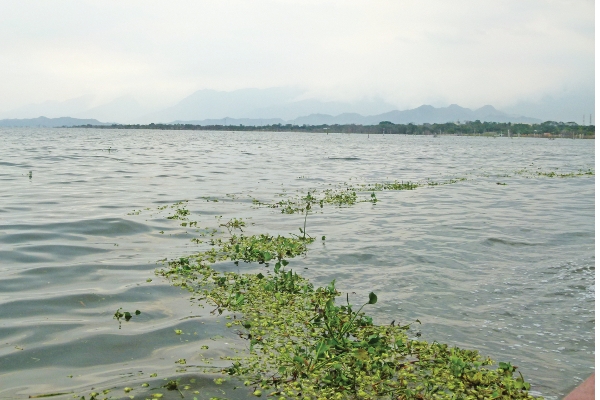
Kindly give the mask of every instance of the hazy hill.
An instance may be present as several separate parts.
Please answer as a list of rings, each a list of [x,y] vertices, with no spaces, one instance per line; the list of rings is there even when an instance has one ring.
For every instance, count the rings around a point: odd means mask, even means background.
[[[129,95],[127,96],[122,96],[104,104],[73,114],[61,114],[64,115],[70,115],[77,118],[92,118],[104,121],[113,121],[122,123],[134,121],[138,116],[148,113],[149,110],[141,105],[136,99]]]
[[[274,116],[258,115],[255,110],[269,107],[290,101],[301,93],[297,90],[288,88],[272,88],[270,89],[242,89],[229,92],[210,90],[200,90],[183,99],[175,105],[164,110],[148,114],[140,118],[140,122],[169,122],[179,120],[183,121],[213,119],[221,119],[229,116],[237,118],[270,118]]]
[[[489,105],[473,110],[453,104],[447,107],[438,108],[428,105],[424,105],[414,109],[401,111],[396,110],[374,115],[366,116],[356,113],[343,113],[336,116],[322,113],[315,113],[284,121],[280,119],[236,119],[230,118],[218,120],[214,119],[187,121],[179,120],[175,123],[192,123],[200,125],[254,125],[258,126],[281,123],[290,123],[296,125],[319,125],[350,124],[375,125],[382,121],[388,121],[398,124],[406,124],[441,123],[461,121],[503,122],[539,123],[543,121],[537,119],[504,113]]]
[[[0,127],[61,127],[66,126],[89,125],[107,125],[95,119],[80,119],[68,117],[51,118],[41,117],[28,119],[6,119],[0,120]]]
[[[21,119],[42,116],[53,118],[65,116],[121,123],[169,123],[175,121],[192,121],[207,125],[226,118],[228,124],[263,125],[287,121],[302,124],[333,124],[337,123],[376,124],[382,120],[400,123],[425,123],[472,120],[507,122],[574,121],[580,124],[585,113],[585,123],[589,123],[594,103],[594,89],[569,91],[533,101],[522,101],[511,106],[506,106],[500,111],[489,105],[473,110],[455,105],[438,108],[428,105],[406,110],[399,110],[396,106],[376,97],[345,101],[328,101],[315,98],[308,98],[309,94],[301,89],[290,87],[275,87],[264,89],[249,88],[231,91],[201,90],[195,92],[169,107],[145,104],[142,97],[134,95],[121,96],[105,103],[97,103],[91,95],[77,97],[63,101],[49,101],[21,106],[0,113],[0,118]]]
[[[510,115],[500,111],[489,105],[473,110],[453,104],[447,107],[437,108],[428,105],[424,105],[414,109],[401,111],[397,110],[382,114],[366,117],[365,120],[368,124],[375,124],[384,121],[389,121],[395,123],[402,124],[415,123],[413,124],[434,123],[441,123],[461,121],[473,121],[477,120],[489,122],[515,122],[534,123],[543,121],[532,118],[514,115]]]
[[[37,103],[25,105],[12,110],[0,113],[0,118],[22,119],[31,118],[35,118],[39,116],[46,116],[50,118],[55,118],[65,116],[74,116],[79,113],[83,112],[89,108],[93,100],[93,96],[86,95],[64,101],[46,101],[41,103]]]
[[[211,119],[215,120],[227,118],[246,119],[280,119],[288,121],[301,116],[314,113],[337,114],[348,112],[360,112],[364,114],[375,114],[395,108],[381,99],[369,99],[351,102],[324,101],[313,99],[303,99],[299,97],[304,93],[296,88],[279,87],[264,89],[244,89],[227,92],[211,90],[200,90],[185,98],[175,105],[161,111],[149,113],[138,119],[141,123],[158,122],[167,123],[173,121],[201,121]]]

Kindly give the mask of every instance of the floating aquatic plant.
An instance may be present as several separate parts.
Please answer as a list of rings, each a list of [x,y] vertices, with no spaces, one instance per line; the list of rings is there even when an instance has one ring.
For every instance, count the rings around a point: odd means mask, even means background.
[[[127,322],[129,322],[133,317],[133,315],[140,315],[141,311],[140,310],[136,310],[132,315],[132,313],[127,311],[123,311],[122,307],[120,307],[115,313],[112,318],[117,320],[119,324],[119,329],[121,329],[121,320],[123,319]]]
[[[299,235],[244,234],[246,223],[236,217],[221,225],[230,233],[228,237],[218,235],[216,229],[209,241],[210,249],[169,261],[157,273],[190,292],[196,301],[213,306],[212,313],[234,315],[226,324],[248,343],[248,352],[222,358],[232,361],[221,373],[242,379],[253,395],[279,398],[328,399],[379,399],[531,399],[530,385],[510,362],[497,364],[475,351],[461,349],[436,342],[428,343],[409,335],[411,324],[376,325],[363,309],[377,303],[377,296],[372,291],[360,307],[353,306],[347,293],[344,303],[339,301],[341,294],[335,287],[335,281],[324,287],[315,288],[311,282],[289,268],[289,260],[308,251],[308,246],[315,241],[306,231],[307,217],[314,207],[321,209],[326,205],[349,206],[362,202],[378,203],[375,192],[387,190],[413,190],[421,186],[433,186],[456,183],[467,179],[459,178],[441,182],[427,181],[422,183],[398,182],[346,186],[330,189],[309,191],[302,195],[290,196],[278,202],[264,202],[254,199],[254,205],[281,208],[283,213],[304,213],[304,223]],[[221,261],[254,262],[270,267],[263,273],[218,272],[211,265]],[[184,219],[190,214],[176,213]],[[369,198],[359,195],[370,192]]]
[[[371,292],[364,304],[355,311],[347,294],[345,303],[339,305],[336,300],[341,294],[335,287],[335,281],[324,287],[316,288],[307,280],[291,270],[286,270],[287,263],[282,257],[275,265],[272,272],[254,274],[220,273],[203,263],[182,259],[172,262],[160,273],[181,283],[197,297],[213,304],[219,313],[226,311],[234,313],[234,320],[227,325],[237,330],[238,335],[249,341],[249,354],[236,357],[225,357],[233,362],[223,373],[243,378],[253,392],[281,398],[332,399],[358,398],[373,399],[382,397],[412,399],[437,398],[441,399],[470,398],[526,399],[533,398],[527,391],[531,386],[520,376],[514,378],[515,367],[503,362],[496,368],[489,368],[494,363],[488,358],[483,358],[475,351],[463,350],[435,342],[431,343],[409,338],[407,332],[409,325],[375,325],[372,319],[362,311],[364,307],[377,303],[377,296]],[[223,248],[220,253],[231,254]]]

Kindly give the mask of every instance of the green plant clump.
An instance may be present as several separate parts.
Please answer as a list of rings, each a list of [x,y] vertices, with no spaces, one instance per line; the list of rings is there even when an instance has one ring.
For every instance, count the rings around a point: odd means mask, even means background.
[[[300,255],[314,239],[298,236],[288,237],[264,235],[246,236],[233,236],[228,240],[218,241],[213,249],[193,256],[171,261],[167,267],[157,272],[193,293],[194,297],[213,304],[219,314],[225,311],[234,313],[233,321],[226,325],[238,329],[238,335],[249,341],[249,353],[242,356],[224,358],[232,361],[232,365],[221,372],[244,379],[255,395],[265,394],[280,399],[294,398],[311,399],[529,399],[533,398],[528,392],[530,386],[521,375],[514,376],[517,367],[504,362],[492,369],[493,362],[474,351],[455,348],[435,342],[431,343],[410,338],[407,333],[409,326],[377,325],[362,311],[363,307],[377,303],[377,296],[371,292],[367,301],[356,311],[346,294],[346,301],[340,305],[336,300],[341,294],[335,287],[335,281],[325,287],[316,288],[306,279],[285,267],[289,264],[285,259]],[[226,259],[274,263],[272,272],[249,274],[215,271],[208,263]]]
[[[361,202],[379,202],[374,192],[388,190],[413,190],[418,187],[444,185],[460,182],[467,178],[458,178],[445,181],[399,182],[352,185],[344,184],[332,189],[312,190],[305,195],[290,196],[278,202],[266,203],[253,199],[255,205],[281,209],[285,214],[304,213],[304,226],[300,228],[300,235],[276,236],[265,234],[245,235],[246,222],[236,217],[221,225],[230,233],[228,237],[216,235],[216,230],[211,231],[208,250],[170,261],[156,273],[192,293],[192,298],[215,307],[213,313],[229,313],[227,326],[248,342],[248,352],[222,358],[232,362],[222,373],[242,379],[253,395],[288,399],[534,399],[529,392],[530,387],[516,367],[504,362],[496,363],[472,350],[465,350],[436,342],[429,343],[409,335],[410,325],[377,325],[362,309],[377,303],[377,296],[372,292],[360,307],[351,304],[349,296],[342,302],[334,281],[325,287],[315,288],[312,283],[289,268],[288,260],[306,253],[314,239],[306,231],[307,218],[314,206],[321,209],[326,205],[351,206]],[[218,272],[212,265],[223,261],[263,263],[268,269],[260,273]],[[174,204],[175,213],[167,218],[188,221],[189,213],[184,202]],[[369,199],[358,195],[362,192],[370,192]]]

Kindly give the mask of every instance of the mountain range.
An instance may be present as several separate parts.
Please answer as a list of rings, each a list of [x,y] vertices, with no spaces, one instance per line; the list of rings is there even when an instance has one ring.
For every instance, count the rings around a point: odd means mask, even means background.
[[[234,125],[259,126],[279,124],[308,125],[327,125],[344,124],[375,125],[385,120],[397,124],[408,124],[439,123],[473,121],[477,120],[491,122],[536,123],[543,122],[538,119],[520,116],[510,115],[502,112],[489,105],[473,110],[453,104],[447,107],[437,108],[428,105],[424,105],[414,109],[401,111],[396,110],[374,115],[366,116],[356,113],[344,113],[337,115],[315,113],[289,120],[278,118],[229,118],[194,120],[176,120],[165,123],[203,125]],[[53,127],[83,125],[104,125],[109,124],[101,122],[96,119],[83,119],[64,117],[51,119],[44,117],[39,117],[32,119],[8,119],[0,120],[0,126],[36,126]]]
[[[294,88],[277,87],[266,89],[243,89],[231,91],[199,90],[168,107],[154,110],[141,105],[133,96],[122,96],[107,103],[93,106],[93,97],[83,96],[62,102],[51,101],[24,106],[1,114],[0,126],[58,126],[108,123],[187,123],[203,125],[265,125],[290,123],[295,125],[354,124],[370,125],[385,121],[404,124],[440,123],[462,121],[516,122],[535,123],[544,121],[538,118],[503,112],[489,105],[474,110],[453,104],[447,107],[434,107],[426,104],[413,109],[401,110],[379,98],[371,98],[354,101],[325,101],[307,97],[306,93]],[[77,119],[70,121],[65,116]]]
[[[102,123],[95,119],[80,119],[68,117],[50,118],[44,117],[24,119],[4,119],[0,120],[0,127],[57,127],[85,125],[106,125],[106,123]]]
[[[439,123],[473,121],[527,123],[538,123],[543,121],[535,118],[513,115],[502,112],[489,105],[473,110],[453,104],[447,107],[437,108],[428,105],[424,105],[417,108],[403,111],[396,110],[374,115],[366,116],[356,113],[344,113],[337,115],[315,113],[289,120],[284,120],[279,118],[271,119],[230,118],[195,120],[176,120],[171,123],[203,125],[236,125],[259,126],[275,124],[312,125],[358,124],[363,125],[372,125],[387,121],[397,124],[408,124]]]

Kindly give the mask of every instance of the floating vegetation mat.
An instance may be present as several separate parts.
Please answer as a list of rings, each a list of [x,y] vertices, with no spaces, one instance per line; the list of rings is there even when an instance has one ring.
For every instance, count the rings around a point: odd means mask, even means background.
[[[468,180],[462,177],[441,181],[425,180],[420,182],[396,181],[377,183],[343,184],[291,194],[284,191],[277,200],[252,199],[253,206],[276,209],[284,214],[304,214],[304,224],[297,235],[250,234],[245,231],[250,224],[247,218],[232,218],[225,223],[218,215],[210,226],[202,228],[190,211],[186,200],[152,209],[134,210],[129,215],[138,215],[146,211],[168,215],[161,216],[186,229],[194,228],[196,235],[190,240],[205,247],[203,251],[171,260],[163,260],[163,267],[155,272],[190,293],[191,298],[202,306],[210,306],[214,314],[224,314],[227,326],[248,343],[246,351],[231,349],[230,355],[221,357],[228,367],[210,367],[205,372],[212,374],[219,370],[223,377],[213,380],[217,386],[229,380],[244,383],[250,395],[281,399],[531,399],[530,386],[515,366],[504,362],[496,363],[476,351],[461,349],[437,342],[428,343],[410,335],[410,326],[421,321],[404,324],[377,325],[367,313],[369,307],[377,303],[377,294],[373,294],[353,305],[350,296],[337,291],[334,281],[324,287],[315,287],[309,280],[290,269],[288,260],[307,253],[311,244],[327,237],[313,238],[307,231],[308,216],[327,207],[351,207],[361,203],[378,203],[377,193],[384,191],[400,191],[454,184]],[[563,172],[526,168],[503,175],[501,177],[522,177],[571,178],[595,175],[593,169]],[[225,261],[263,264],[267,268],[260,273],[219,272],[214,264]],[[170,380],[160,388],[181,393],[190,388],[176,380]],[[119,309],[114,316],[120,325],[141,313]],[[90,399],[100,399],[102,395],[94,392]],[[156,391],[149,398],[159,398],[163,395]],[[184,373],[186,360],[178,360]],[[241,197],[228,194],[228,201]],[[203,198],[211,202],[219,202],[217,198]]]
[[[402,399],[520,399],[533,398],[528,392],[530,386],[510,363],[501,363],[494,369],[492,360],[483,357],[476,351],[453,348],[437,342],[430,343],[409,338],[407,332],[409,325],[376,325],[362,309],[377,302],[377,296],[372,292],[360,308],[352,305],[347,294],[344,302],[339,303],[340,292],[335,289],[335,280],[325,287],[316,288],[306,279],[286,267],[289,263],[283,258],[297,255],[314,239],[272,237],[267,234],[249,239],[232,236],[230,243],[220,242],[219,249],[172,261],[157,273],[168,278],[176,285],[186,288],[196,298],[214,306],[213,312],[233,314],[226,325],[249,342],[249,353],[224,358],[232,361],[231,366],[222,370],[223,374],[239,377],[255,396],[265,395],[281,399],[293,398],[312,399],[375,399],[379,398]],[[216,253],[233,260],[272,262],[273,270],[265,275],[216,271],[204,262],[214,259]]]
[[[569,172],[551,171],[544,171],[540,169],[535,170],[529,169],[522,169],[514,172],[516,175],[520,175],[532,177],[546,177],[555,178],[553,177],[562,178],[571,178],[585,176],[592,176],[596,174],[592,168],[586,170],[580,169],[576,171]]]
[[[212,307],[212,313],[225,314],[228,327],[248,343],[248,351],[232,350],[232,355],[221,358],[232,363],[221,370],[223,375],[243,381],[249,392],[258,397],[317,399],[519,399],[535,398],[529,393],[530,385],[513,364],[501,362],[497,364],[473,350],[465,350],[436,342],[430,343],[408,336],[410,324],[376,325],[366,312],[378,299],[373,292],[360,305],[352,304],[348,293],[344,296],[335,288],[335,280],[325,287],[315,288],[311,282],[288,267],[288,260],[305,253],[316,239],[307,234],[306,221],[313,208],[321,209],[326,206],[349,207],[361,202],[378,203],[376,192],[387,190],[413,190],[419,187],[457,183],[467,179],[462,178],[439,182],[391,182],[338,187],[319,191],[311,190],[305,195],[290,196],[278,202],[253,201],[254,205],[280,209],[283,214],[304,213],[304,226],[299,229],[301,235],[273,236],[268,234],[250,235],[243,233],[247,223],[242,219],[234,218],[218,226],[228,230],[211,230],[208,250],[169,261],[157,273],[190,292],[192,297],[202,305]],[[212,265],[223,261],[260,263],[268,267],[264,273],[219,272]],[[183,226],[191,226],[185,201],[171,205],[172,214],[167,218],[180,220]]]

